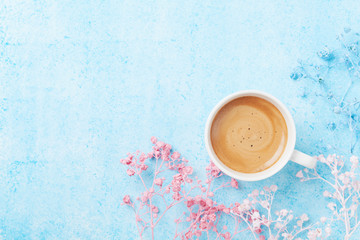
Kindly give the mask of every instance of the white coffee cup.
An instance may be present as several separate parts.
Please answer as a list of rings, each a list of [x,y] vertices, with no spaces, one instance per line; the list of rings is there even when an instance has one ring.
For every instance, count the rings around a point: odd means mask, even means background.
[[[316,164],[316,159],[295,149],[296,135],[296,130],[293,118],[288,110],[283,103],[273,96],[264,92],[256,90],[247,90],[234,93],[221,100],[212,110],[207,120],[205,128],[205,142],[206,148],[214,164],[223,172],[233,178],[245,181],[258,181],[269,177],[275,174],[285,166],[289,160],[291,160],[308,168],[315,168]],[[288,133],[287,143],[284,152],[276,163],[269,168],[257,173],[244,173],[236,171],[228,167],[218,158],[213,149],[210,137],[210,133],[213,121],[219,110],[226,104],[231,101],[240,97],[244,97],[247,96],[255,96],[266,100],[274,105],[282,114],[286,122]]]

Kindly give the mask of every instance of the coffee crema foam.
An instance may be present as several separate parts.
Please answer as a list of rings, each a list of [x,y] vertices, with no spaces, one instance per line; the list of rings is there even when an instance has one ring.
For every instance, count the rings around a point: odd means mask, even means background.
[[[286,122],[279,110],[271,103],[259,97],[247,96],[235,99],[223,106],[216,115],[213,121],[211,129],[211,143],[216,154],[223,163],[230,168],[236,171],[246,173],[254,173],[262,171],[270,167],[278,161],[285,149],[288,135]]]

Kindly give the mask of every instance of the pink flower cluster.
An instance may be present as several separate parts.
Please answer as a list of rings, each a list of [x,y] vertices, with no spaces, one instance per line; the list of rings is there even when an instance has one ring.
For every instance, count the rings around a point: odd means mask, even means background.
[[[273,240],[281,238],[288,239],[293,239],[301,234],[307,232],[310,239],[320,238],[317,229],[312,229],[314,224],[305,224],[308,219],[306,214],[297,218],[293,216],[292,211],[283,209],[272,214],[272,206],[277,186],[265,187],[261,191],[255,190],[244,200],[227,205],[216,201],[217,192],[229,187],[239,189],[238,181],[224,177],[227,181],[219,181],[216,187],[214,181],[224,175],[211,161],[206,168],[206,178],[204,182],[196,177],[192,177],[193,168],[187,165],[188,161],[181,157],[180,153],[171,151],[171,146],[152,137],[150,141],[154,144],[151,152],[146,154],[138,151],[134,154],[130,154],[119,162],[126,166],[126,173],[130,176],[138,176],[144,188],[134,202],[128,194],[123,197],[123,204],[132,208],[135,214],[135,220],[140,238],[144,238],[145,230],[150,229],[151,239],[155,238],[155,228],[167,212],[176,205],[181,204],[178,208],[186,210],[181,215],[175,218],[174,239],[197,239],[201,236],[205,236],[209,239],[222,239],[229,240],[242,233],[246,236],[252,235],[254,239],[264,240],[268,239]],[[148,170],[149,164],[154,164],[152,182],[144,180],[143,173]],[[223,225],[222,218],[232,218],[233,224]],[[161,175],[164,171],[174,173],[170,180]],[[292,222],[298,223],[294,227],[290,230],[290,226]],[[272,216],[277,216],[273,220]]]

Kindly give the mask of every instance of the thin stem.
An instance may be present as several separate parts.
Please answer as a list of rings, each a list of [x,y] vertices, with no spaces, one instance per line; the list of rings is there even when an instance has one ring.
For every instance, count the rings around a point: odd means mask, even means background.
[[[250,230],[253,235],[254,239],[257,240],[257,238],[254,231],[252,229],[250,225],[246,219],[240,214],[238,216],[247,224]]]

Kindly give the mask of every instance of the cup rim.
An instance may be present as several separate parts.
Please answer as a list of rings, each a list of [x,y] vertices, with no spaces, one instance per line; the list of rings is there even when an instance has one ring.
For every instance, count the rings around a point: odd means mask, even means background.
[[[205,127],[205,144],[207,151],[211,158],[214,164],[223,172],[227,175],[233,178],[244,181],[257,181],[265,179],[270,177],[274,175],[282,169],[286,165],[290,158],[295,148],[296,136],[296,130],[294,121],[289,111],[283,103],[275,97],[265,92],[257,90],[242,90],[229,95],[224,98],[215,105],[208,117]],[[215,117],[218,112],[224,105],[233,100],[244,96],[253,96],[261,98],[270,102],[280,111],[284,118],[287,126],[288,134],[288,140],[284,151],[281,157],[275,164],[268,168],[260,172],[254,173],[244,173],[236,171],[226,166],[217,156],[213,149],[211,142],[210,133],[212,124]]]

